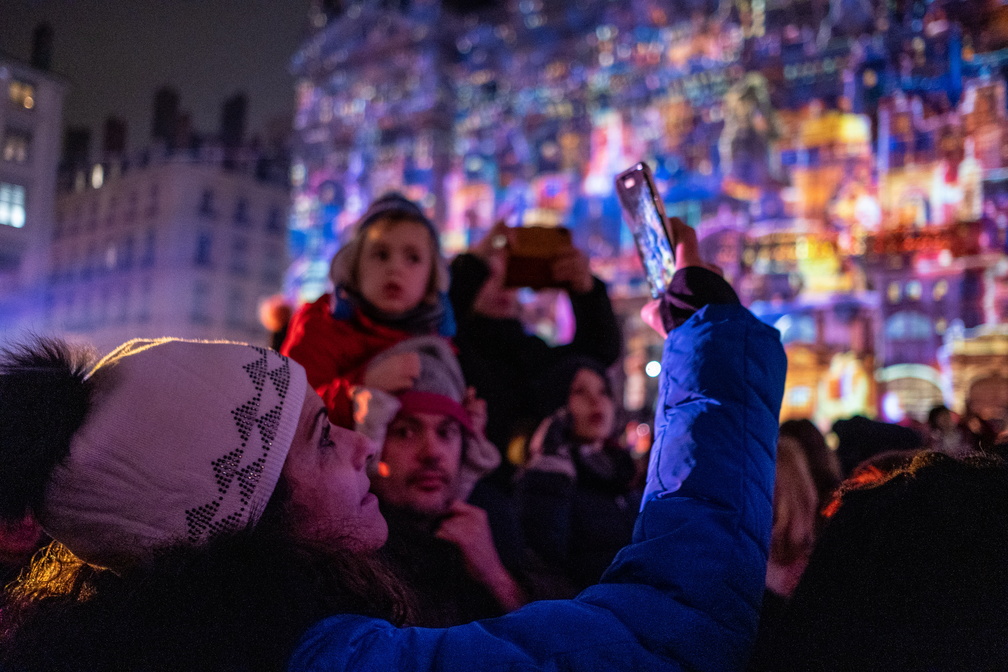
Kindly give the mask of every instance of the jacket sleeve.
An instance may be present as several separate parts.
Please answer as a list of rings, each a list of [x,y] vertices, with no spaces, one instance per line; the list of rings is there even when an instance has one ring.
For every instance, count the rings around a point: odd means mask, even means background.
[[[622,338],[621,331],[608,295],[606,285],[599,278],[594,278],[593,288],[585,295],[569,294],[575,320],[576,328],[573,341],[563,349],[592,357],[606,366],[613,365],[622,353]]]
[[[786,364],[778,333],[737,305],[710,305],[700,310],[666,340],[654,449],[649,467],[647,491],[632,543],[620,552],[600,582],[572,600],[533,603],[507,616],[446,629],[396,628],[385,622],[358,616],[334,616],[319,623],[306,634],[290,662],[291,671],[394,669],[419,671],[506,670],[628,671],[633,670],[742,670],[755,632],[764,576],[771,521],[771,498],[777,425]]]

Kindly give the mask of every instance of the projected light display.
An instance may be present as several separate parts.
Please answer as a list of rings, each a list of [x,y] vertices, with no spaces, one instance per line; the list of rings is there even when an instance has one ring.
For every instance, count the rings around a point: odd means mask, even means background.
[[[668,211],[696,227],[706,259],[721,266],[752,310],[783,332],[790,360],[784,415],[828,421],[858,413],[920,419],[938,402],[963,411],[968,401],[999,422],[1008,401],[1008,132],[1005,91],[1008,56],[1008,7],[996,2],[825,0],[623,0],[619,2],[520,0],[509,2],[479,21],[451,16],[434,0],[415,0],[394,11],[377,2],[352,3],[307,41],[292,66],[299,79],[293,245],[299,257],[290,274],[290,291],[308,299],[324,289],[326,262],[370,199],[395,187],[421,202],[441,225],[447,250],[462,251],[499,217],[567,225],[617,298],[631,304],[647,292],[632,240],[622,224],[612,185],[614,175],[642,158],[652,165]]]

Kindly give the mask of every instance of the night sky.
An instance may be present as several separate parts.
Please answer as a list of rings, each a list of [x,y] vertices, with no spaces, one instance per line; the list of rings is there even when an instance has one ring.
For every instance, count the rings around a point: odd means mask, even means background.
[[[163,83],[175,87],[180,95],[180,109],[191,112],[195,131],[213,133],[218,129],[221,103],[237,91],[244,91],[249,99],[247,130],[252,134],[278,115],[289,114],[293,108],[293,80],[287,71],[290,59],[305,33],[310,0],[0,0],[0,51],[26,61],[30,58],[32,30],[39,21],[48,21],[54,29],[53,71],[68,79],[70,86],[64,105],[64,125],[84,125],[92,129],[92,150],[100,146],[102,122],[109,113],[125,119],[129,126],[129,149],[138,149],[146,144],[149,132],[153,93]]]

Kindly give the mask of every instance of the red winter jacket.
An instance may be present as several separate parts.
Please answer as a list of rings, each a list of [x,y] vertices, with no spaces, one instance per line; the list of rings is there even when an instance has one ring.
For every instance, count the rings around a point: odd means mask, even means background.
[[[303,305],[291,318],[286,338],[280,351],[305,367],[308,381],[321,397],[329,411],[330,420],[336,425],[354,429],[351,391],[354,386],[362,384],[367,364],[376,354],[416,334],[381,325],[356,310],[352,319],[336,319],[331,315],[333,295],[327,293],[314,302]]]

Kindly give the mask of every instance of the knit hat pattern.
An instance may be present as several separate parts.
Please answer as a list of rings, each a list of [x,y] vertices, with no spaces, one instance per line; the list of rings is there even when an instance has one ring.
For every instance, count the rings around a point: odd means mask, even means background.
[[[369,438],[384,443],[384,430],[401,410],[446,414],[458,420],[465,430],[462,458],[454,493],[457,498],[463,500],[467,498],[478,480],[498,466],[501,458],[498,449],[484,437],[473,433],[471,419],[461,405],[467,388],[460,364],[447,340],[439,336],[428,335],[409,338],[387,349],[372,359],[369,367],[397,354],[416,352],[420,359],[420,374],[413,388],[396,397],[378,390],[371,390],[365,393],[367,399],[366,412],[355,413],[363,408],[359,403],[354,410],[358,432],[370,426]],[[374,432],[378,426],[380,434]]]
[[[268,349],[238,343],[137,339],[122,345],[99,362],[89,375],[95,390],[91,410],[72,441],[68,458],[55,469],[46,491],[45,504],[40,519],[47,532],[88,563],[115,568],[131,564],[153,549],[177,543],[201,544],[219,534],[238,530],[257,521],[275,488],[296,431],[308,382],[302,366]]]
[[[426,227],[434,243],[434,260],[436,279],[436,287],[439,292],[446,292],[449,284],[449,276],[447,266],[440,249],[440,238],[437,228],[418,205],[398,192],[390,192],[373,201],[355,226],[352,238],[340,248],[333,258],[330,267],[330,277],[335,287],[347,287],[356,292],[352,278],[354,261],[359,258],[359,249],[369,228],[380,220],[387,217],[403,217],[418,222]]]

